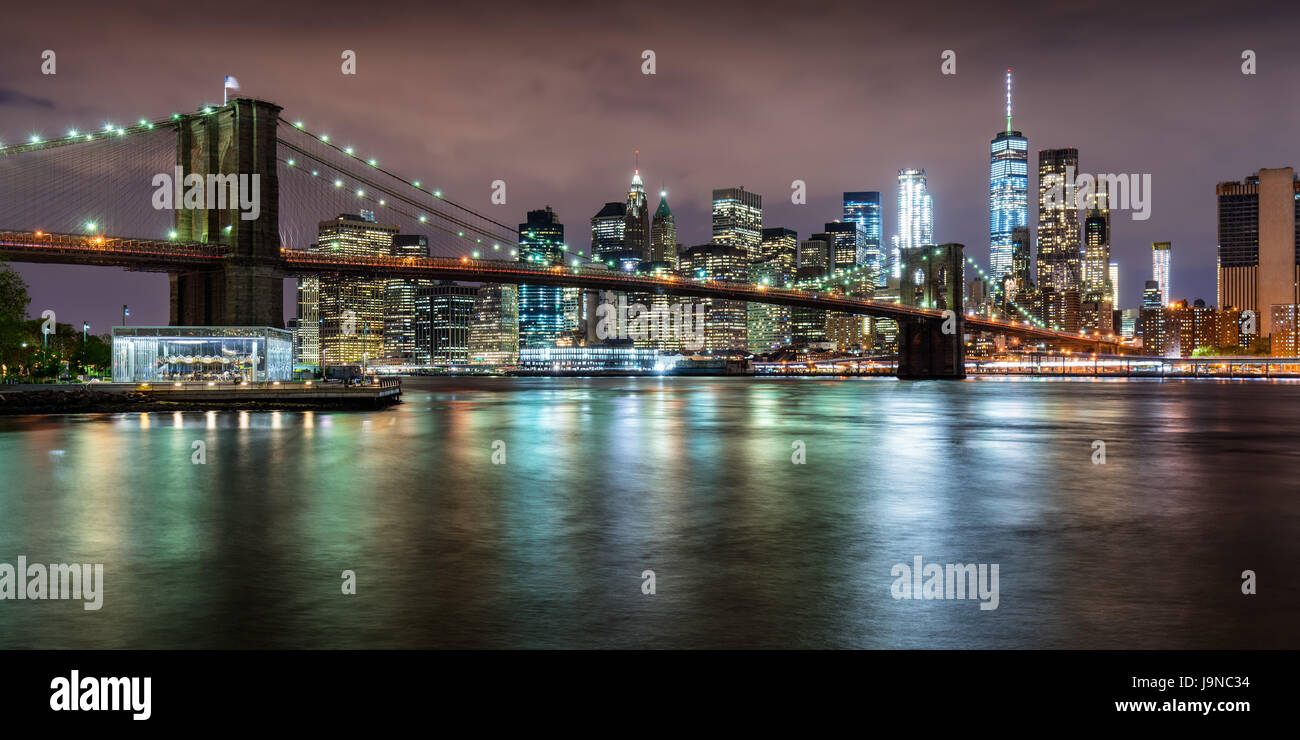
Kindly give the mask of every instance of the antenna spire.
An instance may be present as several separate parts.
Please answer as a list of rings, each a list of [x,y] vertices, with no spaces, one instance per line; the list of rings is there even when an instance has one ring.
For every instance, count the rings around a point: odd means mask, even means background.
[[[1007,131],[1009,134],[1012,130],[1012,78],[1011,69],[1008,68],[1006,75],[1006,119]]]
[[[639,149],[634,149],[634,168],[635,172],[639,173]]]

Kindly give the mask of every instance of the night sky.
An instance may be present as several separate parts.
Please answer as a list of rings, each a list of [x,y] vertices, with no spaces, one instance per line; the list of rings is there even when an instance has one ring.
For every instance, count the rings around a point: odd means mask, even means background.
[[[220,99],[224,75],[238,77],[242,95],[277,101],[294,118],[498,220],[517,224],[529,209],[552,205],[568,228],[569,244],[589,249],[589,219],[604,202],[624,197],[637,148],[653,207],[665,186],[685,245],[708,241],[710,190],[741,185],[764,196],[764,225],[793,227],[803,239],[839,215],[842,190],[882,190],[885,242],[895,231],[896,172],[901,167],[925,167],[935,203],[935,240],[965,243],[969,255],[988,265],[988,140],[1003,127],[1003,72],[1015,73],[1015,127],[1030,139],[1030,223],[1035,221],[1037,149],[1077,146],[1083,173],[1151,173],[1153,184],[1151,219],[1137,222],[1118,210],[1113,215],[1112,255],[1121,265],[1122,305],[1135,308],[1151,271],[1150,242],[1173,241],[1172,296],[1214,301],[1215,185],[1267,167],[1300,166],[1300,3],[1284,2],[1050,3],[899,3],[546,3],[481,1],[472,3],[273,3],[214,2],[203,16],[184,3],[24,3],[6,8],[7,42],[0,46],[0,143],[190,109]],[[89,319],[97,333],[120,320],[121,303],[131,303],[133,324],[167,324],[166,277],[105,268],[17,265],[31,286],[33,317],[52,307],[67,324]],[[791,180],[807,181],[808,204],[791,204]],[[357,52],[357,76],[340,73],[343,49]],[[57,51],[57,75],[41,75],[41,52]],[[491,182],[507,182],[507,205],[490,204]],[[943,50],[956,51],[957,74],[939,74]],[[1242,50],[1257,53],[1258,75],[1242,75]],[[656,52],[657,75],[642,75],[642,51]]]

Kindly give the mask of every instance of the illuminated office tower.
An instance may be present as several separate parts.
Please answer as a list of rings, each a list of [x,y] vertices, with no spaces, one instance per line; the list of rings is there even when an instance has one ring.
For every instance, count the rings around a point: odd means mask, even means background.
[[[386,280],[339,275],[322,274],[319,279],[318,303],[319,307],[320,347],[324,364],[333,366],[368,363],[382,356],[384,349],[384,331]],[[398,230],[396,226],[378,224],[368,215],[342,214],[334,219],[318,222],[318,251],[329,256],[360,257],[388,256]]]
[[[747,351],[747,324],[748,314],[745,302],[725,299],[705,298],[696,300],[705,306],[704,350],[721,355]],[[682,271],[694,279],[708,279],[719,282],[747,282],[750,254],[743,246],[715,243],[690,247],[682,255]]]
[[[815,275],[819,277],[825,275],[830,261],[829,255],[831,246],[829,239],[824,235],[814,235],[813,238],[799,242],[797,273],[801,280]]]
[[[1002,286],[1004,276],[1013,269],[1015,247],[1013,237],[1016,228],[1027,227],[1027,182],[1028,158],[1027,139],[1021,132],[1012,130],[1011,73],[1008,69],[1006,77],[1006,128],[995,136],[990,145],[990,276],[995,282],[995,286]]]
[[[1106,194],[1102,192],[1089,194],[1087,216],[1084,225],[1084,249],[1082,267],[1082,280],[1079,328],[1107,335],[1113,333],[1113,313],[1112,290],[1109,280],[1110,251],[1109,238],[1109,212]]]
[[[519,347],[555,347],[568,327],[564,289],[556,286],[521,284],[518,290]],[[518,225],[519,261],[542,266],[564,264],[564,227],[548,205],[545,209],[528,211],[526,222]]]
[[[1078,168],[1078,149],[1068,148],[1039,150],[1039,220],[1037,276],[1040,289],[1051,289],[1059,292],[1069,288],[1077,288],[1081,286],[1079,235],[1075,179]]]
[[[742,248],[746,253],[750,261],[756,258],[761,240],[762,222],[762,200],[760,195],[748,191],[742,188],[713,189],[712,214],[712,240],[714,244],[727,245]]]
[[[1153,264],[1153,278],[1160,288],[1160,295],[1162,304],[1167,306],[1170,301],[1170,270],[1171,242],[1154,242],[1152,246]]]
[[[1109,277],[1111,289],[1111,301],[1114,308],[1119,309],[1120,305],[1119,300],[1120,295],[1119,284],[1119,264],[1115,262],[1109,262]]]
[[[815,234],[809,239],[799,242],[799,260],[796,272],[796,281],[803,283],[814,280],[822,281],[826,278],[832,243],[831,236],[824,234]],[[793,343],[802,344],[825,341],[826,317],[827,311],[820,309],[792,306],[790,328]]]
[[[297,327],[294,332],[294,340],[295,364],[317,366],[321,363],[320,346],[319,288],[321,279],[317,276],[305,276],[297,279]],[[312,244],[307,251],[314,252],[318,250],[318,245]]]
[[[1154,280],[1149,280],[1145,282],[1140,309],[1144,311],[1157,309],[1165,305],[1161,300],[1160,287],[1158,282]]]
[[[1126,339],[1131,339],[1138,335],[1138,328],[1140,324],[1141,309],[1121,309],[1120,334]]]
[[[763,303],[747,303],[746,338],[749,351],[753,353],[764,353],[772,351],[790,343],[791,339],[790,324],[790,307]],[[751,283],[767,285],[781,285],[782,265],[776,260],[759,260],[749,264],[748,278]]]
[[[1291,167],[1260,170],[1240,183],[1221,183],[1216,189],[1218,200],[1218,301],[1220,310],[1231,307],[1255,312],[1260,336],[1272,337],[1275,308],[1296,305],[1300,300],[1296,293],[1300,272],[1300,184]],[[1287,329],[1294,334],[1296,325],[1288,320],[1291,315],[1284,307],[1278,316],[1289,321]],[[1300,345],[1293,336],[1285,341],[1289,347]]]
[[[660,202],[656,210],[651,223],[651,248],[649,262],[665,265],[670,271],[677,270],[679,245],[677,241],[677,231],[675,219],[667,203],[665,190],[660,192]]]
[[[830,256],[831,260],[830,271],[847,271],[864,264],[864,244],[866,239],[864,226],[856,222],[831,222],[824,225],[824,235],[830,239]]]
[[[477,290],[471,318],[469,341],[469,363],[497,367],[517,364],[519,352],[519,331],[518,292],[516,286],[508,284],[483,284]]]
[[[860,224],[865,234],[865,241],[863,245],[862,262],[867,265],[875,277],[877,286],[886,286],[890,268],[882,240],[882,216],[880,192],[876,191],[843,192],[843,220]]]
[[[893,253],[890,258],[894,278],[900,276],[902,255],[905,251],[934,243],[932,199],[928,191],[925,169],[899,169],[898,174],[898,233],[893,244]]]
[[[794,281],[798,257],[798,239],[795,231],[783,227],[763,228],[758,257],[749,267],[749,279],[751,283],[780,287]],[[760,303],[749,303],[747,311],[747,341],[751,352],[767,352],[791,343],[790,323],[791,307]]]
[[[469,362],[470,330],[478,289],[448,281],[442,281],[434,285],[420,288],[417,300],[417,353],[429,357],[421,364],[444,365],[463,365]]]
[[[385,361],[395,364],[427,364],[429,360],[426,343],[422,348],[417,340],[417,302],[419,290],[430,286],[433,282],[423,279],[389,278],[385,285],[384,331],[383,340]],[[423,235],[408,235],[398,234],[393,237],[390,255],[396,257],[429,257],[427,237]]]
[[[624,249],[629,256],[636,255],[639,260],[646,262],[652,261],[651,234],[651,218],[647,197],[638,168],[634,173],[625,203]]]
[[[1107,193],[1104,191],[1105,181],[1097,184],[1098,192],[1089,193],[1085,206],[1087,215],[1084,225],[1084,248],[1082,270],[1082,292],[1084,300],[1093,301],[1104,299],[1109,300],[1111,291],[1109,284],[1110,246],[1110,216]]]
[[[1071,308],[1078,303],[1082,284],[1078,218],[1076,202],[1076,174],[1078,170],[1078,150],[1073,148],[1039,150],[1039,193],[1037,286],[1041,299],[1041,319],[1050,326],[1072,331],[1076,328],[1070,325]]]
[[[783,227],[763,228],[758,257],[760,262],[774,262],[771,285],[780,286],[793,281],[798,264],[799,243],[796,231]]]
[[[1021,226],[1012,231],[1012,261],[1010,278],[1002,278],[1002,299],[1005,303],[1004,310],[1008,315],[1013,314],[1027,320],[1033,314],[1036,298],[1033,276],[1032,253],[1028,226]]]
[[[626,204],[622,202],[607,202],[591,221],[591,258],[606,262],[610,266],[615,266],[616,255],[624,250]]]

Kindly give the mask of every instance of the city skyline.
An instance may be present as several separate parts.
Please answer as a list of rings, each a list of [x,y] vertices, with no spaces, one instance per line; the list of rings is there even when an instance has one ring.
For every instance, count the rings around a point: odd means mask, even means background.
[[[409,64],[410,44],[377,44],[342,20],[320,19],[324,34],[357,51],[364,89],[339,73],[337,59],[293,54],[293,46],[270,49],[257,29],[238,39],[222,38],[223,53],[182,69],[148,67],[155,51],[113,50],[123,63],[112,72],[151,82],[125,89],[88,61],[103,47],[94,33],[61,57],[57,76],[39,75],[39,53],[54,40],[1,50],[0,105],[7,115],[0,142],[115,119],[126,120],[218,101],[216,86],[226,73],[239,77],[246,93],[281,101],[292,115],[343,137],[383,161],[405,161],[414,172],[448,173],[437,183],[461,202],[513,224],[547,203],[574,222],[625,190],[632,151],[639,148],[647,184],[669,192],[683,246],[708,242],[710,193],[715,188],[741,184],[766,198],[764,225],[792,228],[804,239],[835,218],[843,191],[880,190],[885,234],[896,234],[893,175],[901,166],[925,167],[937,209],[935,242],[964,242],[971,256],[988,266],[988,134],[1006,125],[999,102],[1007,67],[1016,69],[1016,124],[1038,148],[1077,146],[1091,172],[1151,172],[1155,190],[1152,219],[1135,222],[1123,211],[1113,213],[1112,257],[1125,276],[1121,306],[1137,307],[1150,264],[1146,251],[1154,240],[1178,244],[1172,279],[1176,298],[1214,298],[1215,215],[1213,187],[1268,167],[1296,165],[1284,134],[1300,116],[1285,92],[1285,61],[1296,57],[1263,15],[1222,38],[1207,5],[1192,5],[1177,20],[1144,10],[1100,45],[1115,50],[1158,27],[1171,39],[1214,39],[1213,54],[1128,48],[1069,78],[1052,66],[1080,48],[1082,40],[1049,45],[1029,39],[1021,49],[987,48],[991,31],[961,28],[972,13],[957,6],[934,19],[935,48],[835,54],[839,59],[793,53],[755,62],[763,87],[789,93],[792,113],[803,99],[842,82],[846,64],[873,68],[870,84],[858,77],[843,114],[821,119],[775,114],[756,90],[709,88],[711,52],[676,54],[697,35],[667,36],[660,21],[647,20],[634,32],[610,33],[595,52],[557,51],[530,41],[468,68],[459,63],[468,44],[449,33],[446,48],[420,51],[421,66],[445,72],[427,97],[396,96],[381,76]],[[149,276],[23,265],[35,302],[90,321],[99,332],[119,314],[123,296],[146,295],[132,307],[132,323],[165,323],[166,306]],[[1057,108],[1062,78],[1080,86],[1076,95],[1105,101],[1127,122],[1125,136]],[[529,81],[564,90],[568,103],[520,128],[498,114],[508,92],[520,106],[537,102],[539,93],[518,86]],[[766,111],[742,131],[721,134],[724,119],[699,103],[706,92],[736,107]],[[1162,76],[1160,105],[1114,83],[1129,66]],[[727,51],[777,10],[757,6],[720,40]],[[578,122],[569,106],[584,99],[599,105],[605,123]],[[520,33],[534,11],[524,8],[500,22],[509,33]],[[1241,50],[1260,53],[1259,74],[1241,75]],[[507,205],[492,205],[490,183],[498,178],[510,186]],[[940,53],[951,46],[957,54],[956,75],[940,74]],[[790,183],[800,178],[808,185],[807,205],[790,203]],[[1098,21],[1079,14],[1068,21],[1082,39]],[[464,10],[448,19],[448,28],[480,21],[476,11]],[[166,19],[114,20],[140,33]],[[70,22],[69,31],[105,20],[90,10]],[[1257,110],[1266,127],[1240,121],[1236,106]],[[656,75],[642,75],[640,54],[655,50]],[[826,16],[815,14],[790,29],[797,38]],[[1206,117],[1205,98],[1221,101],[1222,120]],[[681,17],[704,21],[718,11],[691,7]],[[227,23],[216,19],[198,34],[220,34]],[[382,95],[392,120],[371,113]],[[1015,22],[1028,29],[1036,17],[1031,9]],[[1191,158],[1160,153],[1197,151]],[[385,28],[397,43],[401,28]],[[886,12],[883,27],[900,21]]]

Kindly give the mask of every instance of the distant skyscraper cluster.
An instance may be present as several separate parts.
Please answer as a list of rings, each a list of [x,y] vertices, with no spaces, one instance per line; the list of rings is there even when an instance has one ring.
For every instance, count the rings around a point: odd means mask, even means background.
[[[1171,241],[1153,242],[1151,280],[1145,280],[1140,308],[1122,308],[1119,263],[1113,259],[1111,176],[1080,179],[1080,151],[1074,147],[1038,149],[1037,234],[1029,227],[1029,138],[1013,127],[1011,70],[1005,76],[1005,124],[989,142],[989,271],[986,278],[961,272],[966,308],[1071,332],[1141,338],[1152,354],[1185,354],[1204,346],[1247,348],[1272,337],[1274,353],[1296,353],[1300,339],[1300,184],[1291,168],[1264,169],[1240,182],[1221,183],[1217,188],[1219,224],[1216,307],[1173,297]],[[603,356],[624,363],[644,360],[644,353],[701,352],[723,355],[778,353],[794,345],[846,352],[892,349],[899,329],[894,322],[826,311],[713,298],[689,299],[656,291],[626,294],[532,284],[467,286],[400,279],[379,280],[324,275],[299,279],[295,345],[299,364],[515,364],[525,349],[530,362],[550,362],[555,367],[598,367]],[[711,281],[810,287],[820,292],[899,301],[908,285],[903,266],[915,270],[923,247],[934,246],[934,206],[923,167],[897,169],[896,224],[887,245],[880,190],[845,190],[837,213],[805,238],[785,226],[765,224],[762,196],[741,186],[713,189],[710,203],[711,235],[707,243],[684,247],[665,189],[653,208],[638,161],[622,198],[604,203],[590,219],[590,259],[614,270]],[[364,212],[321,222],[316,250],[343,255],[421,256],[429,250],[424,237],[405,235]],[[529,211],[519,227],[516,260],[542,266],[562,265],[583,253],[569,249],[560,217],[549,207]],[[701,309],[705,324],[698,344],[667,333],[605,336],[596,328],[602,311],[613,308],[662,318]]]

